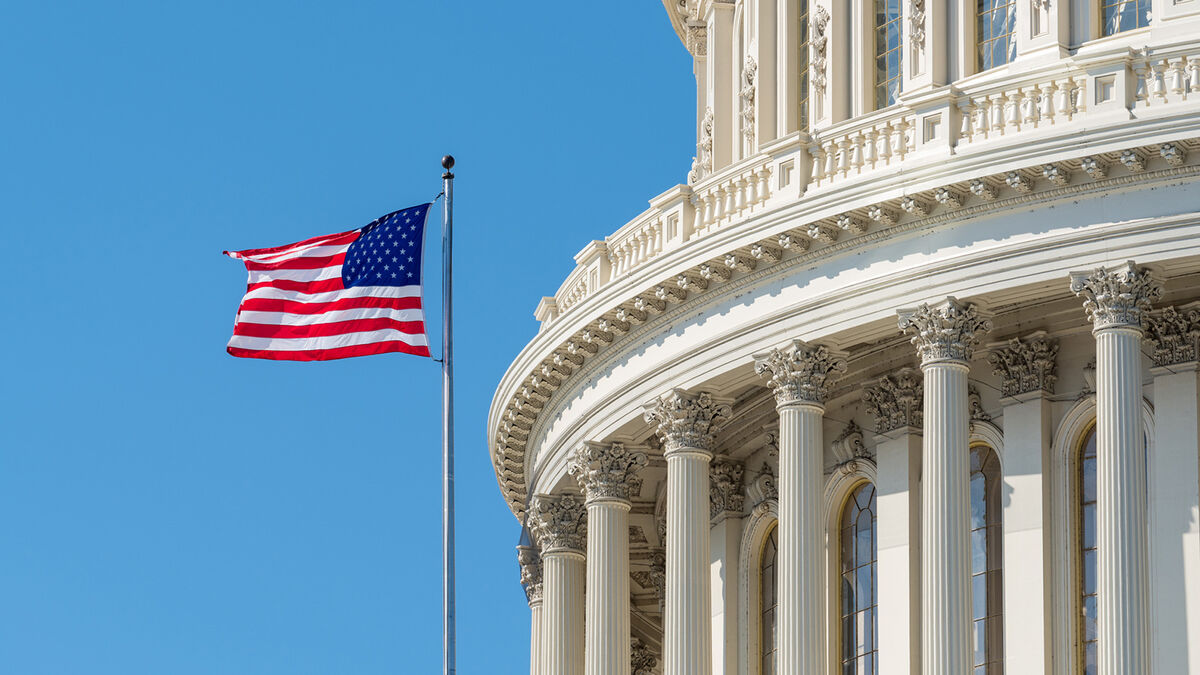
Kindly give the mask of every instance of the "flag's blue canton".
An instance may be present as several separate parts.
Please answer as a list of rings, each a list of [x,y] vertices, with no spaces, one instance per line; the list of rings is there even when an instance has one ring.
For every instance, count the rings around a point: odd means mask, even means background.
[[[347,288],[358,286],[398,286],[417,285],[421,283],[422,246],[425,224],[429,203],[388,214],[362,228],[362,233],[349,247],[342,269],[343,284]]]

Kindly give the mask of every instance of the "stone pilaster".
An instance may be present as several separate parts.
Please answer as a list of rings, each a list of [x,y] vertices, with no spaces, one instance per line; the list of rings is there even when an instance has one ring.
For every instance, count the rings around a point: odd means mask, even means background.
[[[818,675],[824,672],[825,634],[824,534],[823,521],[823,447],[822,424],[828,387],[846,369],[845,354],[796,340],[787,350],[776,350],[755,356],[757,373],[768,378],[775,395],[780,418],[779,443],[779,532],[778,576],[779,594],[777,638],[779,673]]]
[[[586,512],[582,503],[572,495],[559,496],[537,495],[532,501],[529,511],[531,534],[541,550],[543,581],[540,674],[584,675],[584,543],[586,535]]]
[[[1147,470],[1142,411],[1142,359],[1140,346],[1150,304],[1161,295],[1161,288],[1148,272],[1131,261],[1114,269],[1071,273],[1071,290],[1084,299],[1084,308],[1092,322],[1096,340],[1097,460],[1097,591],[1098,675],[1148,675],[1150,671],[1150,639],[1147,480]]]
[[[923,565],[921,585],[922,667],[923,675],[959,675],[971,671],[973,653],[970,542],[969,457],[970,417],[968,407],[968,383],[969,361],[981,334],[991,329],[991,322],[974,306],[949,298],[938,306],[921,305],[918,309],[899,312],[899,328],[915,334],[912,340],[921,359],[924,386],[922,512],[921,560]]]
[[[630,499],[640,490],[641,482],[636,473],[647,465],[646,452],[617,443],[605,444],[588,442],[579,447],[570,468],[585,495],[588,525],[587,537],[585,675],[630,675],[629,519]]]
[[[521,582],[531,611],[530,670],[531,675],[541,675],[540,663],[541,653],[541,631],[543,592],[543,575],[540,555],[536,546],[517,546]]]
[[[727,421],[732,407],[704,392],[697,394],[677,389],[645,405],[645,420],[657,425],[657,432],[663,443],[667,468],[666,600],[664,611],[664,675],[712,675],[711,589],[709,584],[710,528],[709,463],[713,455],[714,437]]]
[[[1152,601],[1156,622],[1151,638],[1152,647],[1151,662],[1156,672],[1200,673],[1200,664],[1195,657],[1195,645],[1200,645],[1200,594],[1179,592],[1195,585],[1194,575],[1200,570],[1200,477],[1200,380],[1195,345],[1196,311],[1181,312],[1169,307],[1150,319],[1146,339],[1152,346],[1155,365],[1152,369],[1155,410],[1155,446],[1149,468],[1148,487],[1153,497],[1150,501],[1149,534]]]

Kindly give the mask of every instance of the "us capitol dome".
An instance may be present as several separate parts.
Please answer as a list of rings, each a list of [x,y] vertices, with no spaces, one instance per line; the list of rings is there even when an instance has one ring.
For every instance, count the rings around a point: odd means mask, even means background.
[[[672,27],[694,61],[697,149],[684,182],[650,199],[647,211],[579,250],[574,271],[535,310],[541,329],[510,365],[495,394],[486,429],[499,489],[526,533],[517,553],[531,612],[531,673],[539,675],[1200,675],[1200,381],[1197,374],[1200,294],[1200,0],[665,0]]]

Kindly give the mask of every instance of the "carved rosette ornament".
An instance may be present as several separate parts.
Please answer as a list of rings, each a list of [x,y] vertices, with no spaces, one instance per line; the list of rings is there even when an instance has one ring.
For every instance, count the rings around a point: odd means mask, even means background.
[[[1009,341],[1004,347],[993,350],[987,358],[993,367],[993,374],[1001,377],[1002,383],[1001,394],[1008,397],[1040,391],[1049,394],[1053,394],[1056,381],[1056,357],[1059,347],[1057,341],[1047,339],[1041,336],[1033,336],[1023,341],[1015,338]]]
[[[910,368],[905,368],[879,379],[875,384],[863,388],[862,397],[866,411],[875,418],[875,432],[881,434],[906,427],[921,428],[923,421],[923,383],[919,372]]]
[[[745,497],[743,479],[745,466],[741,463],[725,459],[719,459],[710,464],[710,518],[714,519],[723,514],[728,513],[740,514],[744,508]]]
[[[1179,312],[1175,307],[1167,307],[1162,312],[1149,316],[1145,339],[1153,348],[1152,360],[1156,366],[1164,366],[1197,360],[1197,339],[1200,335],[1200,312],[1193,310],[1186,313]]]
[[[520,582],[527,596],[527,600],[531,605],[542,599],[542,564],[540,555],[536,547],[522,545],[517,547],[518,551],[518,560],[520,568]]]
[[[649,647],[636,637],[631,639],[631,671],[632,675],[653,675],[654,671],[657,666],[657,659]]]
[[[538,495],[533,498],[529,511],[529,519],[531,535],[540,548],[543,556],[553,552],[565,551],[581,553],[586,549],[586,510],[582,502],[572,495],[558,496]]]
[[[1162,288],[1153,278],[1149,271],[1136,265],[1132,260],[1111,270],[1098,269],[1093,272],[1074,272],[1070,274],[1071,290],[1078,296],[1084,298],[1084,308],[1094,325],[1094,331],[1116,328],[1143,330],[1151,303],[1162,295]]]
[[[601,500],[613,500],[627,503],[640,492],[642,481],[636,474],[648,464],[648,458],[645,452],[629,449],[622,443],[613,442],[609,444],[586,442],[577,449],[568,471],[575,477],[584,493],[588,503]]]
[[[796,339],[789,350],[774,349],[767,353],[755,355],[755,370],[760,376],[768,378],[775,395],[778,407],[796,404],[807,404],[823,406],[828,394],[828,388],[847,367],[844,353],[832,350],[822,345],[811,345]]]
[[[715,400],[709,392],[692,393],[681,389],[676,389],[645,405],[644,418],[647,422],[658,425],[656,431],[664,446],[664,454],[686,449],[692,449],[712,453],[715,435],[727,423],[732,413],[731,405]]]
[[[937,306],[922,304],[916,309],[899,312],[899,327],[901,331],[914,333],[911,342],[915,345],[924,365],[948,361],[969,362],[981,334],[991,330],[993,322],[975,305],[961,302],[949,296],[945,303]]]

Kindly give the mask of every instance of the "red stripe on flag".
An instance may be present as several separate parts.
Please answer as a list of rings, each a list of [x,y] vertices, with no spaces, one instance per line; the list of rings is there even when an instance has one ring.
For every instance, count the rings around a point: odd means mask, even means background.
[[[282,270],[286,269],[295,270],[319,269],[343,264],[346,254],[341,253],[331,256],[293,258],[271,263],[261,263],[248,260],[245,263],[247,270],[254,271]]]
[[[427,357],[431,355],[427,346],[410,345],[400,341],[389,341],[336,348],[298,351],[254,350],[228,346],[226,351],[234,357],[297,361],[322,361],[394,352],[404,353]]]
[[[342,279],[337,278],[306,282],[281,279],[247,285],[247,293],[260,288],[275,288],[286,291],[291,291],[308,294],[345,290]]]
[[[415,296],[395,298],[369,297],[343,298],[335,301],[319,303],[311,303],[279,299],[253,298],[244,301],[238,311],[280,312],[292,314],[319,314],[330,311],[365,308],[388,308],[400,310],[409,309],[421,309],[421,298]]]
[[[234,328],[234,335],[265,338],[301,338],[331,336],[367,331],[386,330],[395,330],[406,334],[419,335],[424,333],[423,321],[399,321],[388,318],[372,318],[347,321],[298,326],[249,323],[237,323]]]
[[[236,258],[240,258],[281,253],[299,247],[320,243],[324,245],[333,245],[352,242],[360,235],[358,229],[332,235],[325,235],[290,244],[267,248],[249,249],[238,251],[224,251],[225,255]]]

